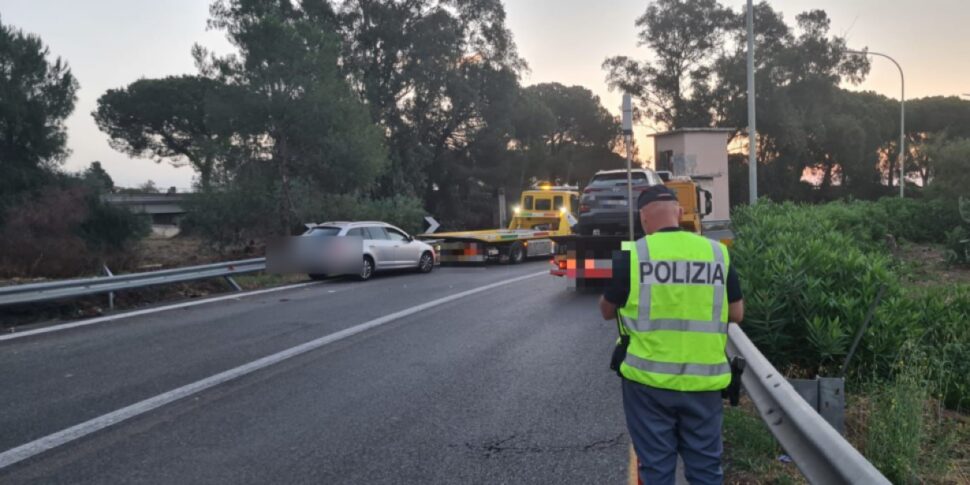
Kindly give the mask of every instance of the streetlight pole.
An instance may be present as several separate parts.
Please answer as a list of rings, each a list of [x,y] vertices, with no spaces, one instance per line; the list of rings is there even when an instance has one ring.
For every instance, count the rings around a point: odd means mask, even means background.
[[[904,167],[905,159],[905,80],[902,68],[896,60],[885,54],[868,51],[859,51],[847,50],[846,53],[861,55],[871,55],[880,56],[888,59],[893,62],[899,71],[901,79],[901,105],[900,118],[901,122],[898,163],[900,167],[900,197],[903,198],[905,191],[905,171]],[[891,173],[889,177],[891,183]]]
[[[753,0],[747,0],[747,88],[748,106],[749,170],[749,204],[754,205],[758,199],[756,147],[756,118],[755,95],[754,56],[753,2]]]

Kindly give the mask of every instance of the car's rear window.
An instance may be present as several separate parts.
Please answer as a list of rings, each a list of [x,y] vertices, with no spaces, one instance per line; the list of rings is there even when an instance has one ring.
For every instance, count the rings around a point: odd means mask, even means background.
[[[627,178],[627,173],[610,173],[608,174],[601,174],[594,176],[590,184],[596,184],[600,183],[605,184],[612,184],[620,182],[626,182]],[[645,173],[641,172],[632,172],[632,181],[644,181],[648,179]]]
[[[339,234],[341,229],[339,227],[325,226],[316,227],[306,234],[306,235],[314,237],[333,237]]]

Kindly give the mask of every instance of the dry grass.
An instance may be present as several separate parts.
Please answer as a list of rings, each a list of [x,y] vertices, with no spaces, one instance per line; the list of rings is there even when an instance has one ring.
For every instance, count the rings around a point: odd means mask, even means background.
[[[798,484],[807,483],[793,463],[782,463],[778,457],[784,453],[765,427],[752,403],[744,396],[739,407],[725,410],[724,443],[725,484]],[[925,411],[928,422],[937,424],[931,434],[933,438],[921,452],[923,460],[933,460],[943,451],[948,455],[938,474],[921,477],[918,484],[970,484],[970,417],[956,412],[944,409],[934,399],[926,402]],[[865,393],[850,397],[846,412],[846,439],[858,450],[865,452],[869,421],[873,408],[873,399]],[[946,450],[933,450],[940,443],[946,443]]]
[[[218,253],[198,237],[180,235],[173,238],[147,238],[141,241],[125,261],[109,266],[116,273],[140,272],[250,258],[262,256],[258,249],[247,250],[243,248],[227,253]],[[0,308],[0,328],[10,329],[52,322],[99,316],[109,311],[108,295],[96,295],[70,301]],[[184,301],[232,291],[228,283],[219,278],[208,280],[145,288],[131,291],[117,292],[115,296],[115,311],[133,309],[171,301]],[[260,273],[248,275],[241,275],[234,278],[245,291],[308,281],[307,275],[272,275]],[[0,285],[9,284],[23,284],[45,280],[19,278],[0,281]],[[98,276],[92,272],[75,276]]]
[[[784,452],[765,426],[753,404],[746,396],[742,396],[739,407],[733,408],[725,408],[723,432],[724,452],[725,483],[741,485],[784,484],[802,484],[807,483],[801,475],[794,463],[786,463],[780,460]]]
[[[905,273],[906,283],[921,287],[957,284],[970,284],[970,268],[963,266],[950,265],[946,263],[945,248],[938,244],[927,244],[903,243],[894,254],[906,264],[907,269]]]

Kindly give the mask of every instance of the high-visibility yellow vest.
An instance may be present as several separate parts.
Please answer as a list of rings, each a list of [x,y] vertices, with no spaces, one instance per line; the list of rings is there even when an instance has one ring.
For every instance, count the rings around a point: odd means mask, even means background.
[[[623,331],[630,334],[630,342],[620,370],[625,378],[653,387],[681,391],[711,391],[725,389],[731,381],[731,370],[725,352],[728,322],[727,280],[729,257],[726,247],[719,242],[685,231],[657,232],[637,241],[623,243],[622,249],[630,254],[630,292],[626,304],[618,311]]]

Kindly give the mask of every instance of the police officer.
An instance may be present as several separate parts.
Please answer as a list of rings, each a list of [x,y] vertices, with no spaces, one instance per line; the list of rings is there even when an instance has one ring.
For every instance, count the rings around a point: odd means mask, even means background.
[[[724,481],[721,466],[722,390],[730,384],[731,370],[725,354],[728,322],[740,322],[743,317],[743,301],[738,278],[730,262],[727,248],[719,242],[679,229],[679,222],[683,212],[673,191],[661,184],[645,190],[638,198],[640,220],[646,236],[634,242],[624,242],[621,251],[614,255],[612,283],[599,302],[603,319],[617,319],[625,351],[621,347],[614,356],[622,382],[623,405],[629,433],[639,460],[639,475],[642,482],[651,485],[674,484],[678,453],[683,458],[686,477],[691,484],[720,484]]]

